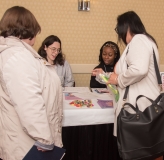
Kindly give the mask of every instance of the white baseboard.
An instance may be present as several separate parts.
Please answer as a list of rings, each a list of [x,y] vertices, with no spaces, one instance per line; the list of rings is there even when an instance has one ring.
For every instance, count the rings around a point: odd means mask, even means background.
[[[73,73],[77,73],[82,74],[80,73],[85,74],[91,74],[92,70],[99,64],[71,64],[70,63],[71,67]]]
[[[70,64],[72,69],[72,72],[78,74],[78,73],[81,74],[91,74],[92,70],[99,64]],[[164,72],[164,64],[161,64],[159,70],[161,71],[159,72]]]

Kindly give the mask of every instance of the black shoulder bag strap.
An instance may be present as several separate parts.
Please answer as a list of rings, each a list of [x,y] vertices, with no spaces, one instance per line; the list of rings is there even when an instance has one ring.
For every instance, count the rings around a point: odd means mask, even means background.
[[[127,86],[123,97],[123,101],[126,101],[127,95],[129,91],[129,87],[131,86]],[[129,50],[129,46],[126,53],[127,56]],[[127,67],[128,69],[128,65],[127,63]]]
[[[157,79],[159,85],[162,87],[162,83],[160,74],[159,69],[156,58],[155,53],[153,48],[153,53],[154,65]],[[127,86],[125,90],[125,92],[123,98],[124,103],[125,102],[127,98],[127,95],[129,91],[129,87],[131,86]],[[128,53],[129,49],[128,47],[128,49],[126,55]],[[127,67],[128,69],[128,64]]]

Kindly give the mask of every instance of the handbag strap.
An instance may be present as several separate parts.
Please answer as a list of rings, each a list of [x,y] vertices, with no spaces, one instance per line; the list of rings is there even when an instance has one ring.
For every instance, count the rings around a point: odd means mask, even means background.
[[[139,112],[138,106],[134,107],[132,104],[128,103],[124,103],[123,106],[123,108],[126,108],[124,106],[128,105],[129,106],[137,113]]]
[[[162,86],[162,83],[160,74],[159,69],[156,58],[155,53],[153,48],[153,57],[154,61],[155,71],[157,79],[159,85]],[[123,98],[124,103],[126,101],[129,90],[129,87],[131,86],[127,86],[125,90],[125,92]],[[128,47],[128,49],[126,55],[128,53],[129,49]],[[128,64],[127,67],[128,69]]]
[[[154,50],[153,48],[153,56],[155,69],[157,80],[159,85],[162,85],[161,77],[160,74],[157,62]]]
[[[123,97],[123,101],[125,102],[129,91],[129,87],[131,86],[127,86]],[[129,49],[129,45],[126,53],[127,56]],[[128,65],[127,63],[127,67],[128,69]]]

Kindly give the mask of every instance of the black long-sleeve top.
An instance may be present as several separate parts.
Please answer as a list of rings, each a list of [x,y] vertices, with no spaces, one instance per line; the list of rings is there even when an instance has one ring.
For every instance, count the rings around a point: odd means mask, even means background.
[[[96,76],[91,76],[90,83],[90,88],[106,88],[106,85],[104,84],[102,84],[97,81],[96,82],[96,78],[95,80]],[[94,69],[98,68],[102,68],[104,72],[113,72],[114,68],[114,66],[112,65],[105,65],[103,62],[99,64],[99,65],[94,68]]]

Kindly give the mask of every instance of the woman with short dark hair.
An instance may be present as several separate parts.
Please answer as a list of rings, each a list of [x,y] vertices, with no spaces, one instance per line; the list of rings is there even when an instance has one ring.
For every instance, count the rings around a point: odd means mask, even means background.
[[[34,16],[30,11],[23,7],[15,6],[8,9],[4,14],[0,22],[0,157],[4,160],[22,160],[34,144],[38,152],[52,150],[55,144],[57,146],[62,147],[61,133],[62,111],[62,88],[60,85],[60,81],[53,67],[42,58],[32,47],[34,45],[36,36],[41,30],[41,28]]]

